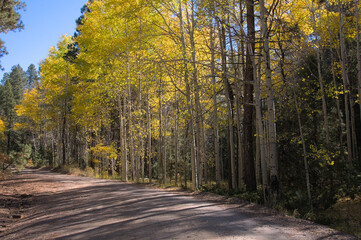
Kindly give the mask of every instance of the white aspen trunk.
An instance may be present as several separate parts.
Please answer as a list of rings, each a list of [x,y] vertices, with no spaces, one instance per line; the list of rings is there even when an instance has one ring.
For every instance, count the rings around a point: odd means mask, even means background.
[[[62,153],[62,149],[61,132],[60,125],[58,122],[57,137],[56,135],[57,139],[56,143],[57,153],[57,158],[58,166],[61,166],[62,164],[62,160],[61,156],[63,155]]]
[[[204,145],[202,130],[203,120],[201,110],[201,106],[199,93],[198,74],[197,62],[195,44],[194,33],[196,25],[194,15],[195,15],[194,8],[194,4],[195,6],[194,0],[190,0],[191,7],[190,5],[191,11],[191,15],[190,17],[188,11],[186,11],[190,44],[191,49],[192,65],[193,69],[192,74],[192,78],[193,88],[195,99],[195,108],[196,122],[194,131],[196,136],[195,135],[196,141],[196,159],[198,159],[196,169],[198,171],[196,172],[198,185],[202,184],[203,175],[204,153],[204,149],[202,149]]]
[[[141,141],[141,148],[143,152],[141,152],[140,156],[141,160],[140,158],[141,164],[141,173],[142,183],[146,182],[145,181],[145,154],[146,150],[145,152],[144,140],[142,138]]]
[[[166,111],[164,118],[164,123],[163,140],[163,165],[164,185],[168,184],[167,183],[167,139],[166,135],[168,126],[167,127],[168,123],[167,113]]]
[[[55,159],[56,161],[55,152],[55,147],[54,132],[52,135],[52,139],[51,137],[52,141],[52,166],[54,169],[55,165]],[[87,166],[88,168],[88,162],[86,162]]]
[[[258,154],[259,158],[262,175],[262,187],[264,199],[264,203],[268,204],[268,192],[267,194],[268,186],[268,175],[266,159],[265,138],[265,132],[263,124],[261,94],[261,66],[262,58],[260,53],[258,68],[258,76],[254,73],[255,84],[254,88],[255,92],[255,98],[256,120],[257,150],[256,154]],[[258,171],[258,166],[256,169],[256,174]],[[258,164],[257,155],[256,160]]]
[[[336,106],[337,110],[338,120],[340,131],[340,144],[341,148],[343,144],[343,136],[342,117],[340,104],[339,97],[338,88],[336,80],[336,73],[334,64],[335,62],[335,57],[333,52],[331,50],[331,69],[332,73],[333,85],[334,90],[336,93]],[[332,48],[332,34],[330,26],[329,12],[330,11],[326,10],[327,16],[327,27],[328,31],[329,41],[330,48]]]
[[[175,145],[175,185],[178,186],[178,158],[179,150],[178,137],[179,139],[178,130],[178,102],[177,95],[177,91],[176,89],[175,96],[176,105],[175,118],[175,139],[174,137]]]
[[[145,165],[144,160],[145,154],[141,154],[146,151],[144,151],[144,140],[142,134],[144,130],[140,130],[139,134],[140,144],[140,149],[138,150],[139,154],[139,158],[138,160],[140,165],[141,171],[141,175],[142,181],[144,184],[144,169]],[[140,72],[139,77],[139,90],[138,107],[138,111],[141,116],[144,116],[141,114],[142,108],[141,110],[142,94],[142,75]],[[139,120],[139,124],[142,126],[141,129],[144,129],[144,125],[142,120]],[[138,177],[137,178],[138,180]]]
[[[340,14],[339,15],[340,19],[339,23],[340,33],[341,57],[342,81],[343,79],[344,97],[345,110],[346,120],[346,127],[347,143],[347,147],[348,151],[347,154],[349,166],[350,168],[352,165],[352,158],[353,160],[352,151],[351,128],[350,124],[349,99],[349,87],[347,79],[347,75],[346,62],[347,61],[346,56],[345,38],[344,31],[344,21],[343,10],[341,6],[341,2],[339,1],[338,0]]]
[[[159,133],[158,150],[158,179],[159,183],[164,182],[164,175],[162,179],[161,177],[161,173],[164,171],[160,168],[164,165],[163,160],[163,131],[162,127],[163,123],[163,117],[162,110],[163,112],[162,99],[162,95],[161,90],[162,92],[162,86],[161,79],[160,79],[158,95],[159,101],[159,110],[158,108],[159,114],[159,130],[158,128]]]
[[[132,174],[131,174],[133,182],[135,179],[135,174],[136,176],[135,169],[135,164],[134,147],[133,128],[133,119],[132,109],[131,90],[130,86],[129,77],[128,78],[128,98],[127,96],[128,102],[128,115],[127,113],[128,119],[129,137],[130,146],[129,147],[131,166]],[[128,63],[128,70],[130,74],[130,67]]]
[[[235,167],[234,148],[233,124],[233,114],[230,91],[230,85],[227,78],[227,67],[226,44],[226,39],[225,41],[226,36],[225,29],[223,25],[223,22],[220,22],[221,26],[219,26],[219,38],[221,46],[222,73],[222,78],[224,86],[224,91],[226,98],[227,110],[228,136],[230,155],[231,180],[231,184],[230,188],[232,189],[236,189],[237,185],[236,180],[236,171]],[[224,19],[221,20],[224,21]]]
[[[278,163],[277,145],[276,128],[274,97],[273,85],[271,75],[272,75],[271,66],[271,62],[269,44],[269,34],[268,27],[265,4],[264,0],[260,0],[261,16],[261,30],[263,38],[264,59],[266,84],[267,94],[266,102],[267,106],[267,125],[268,129],[269,157],[270,181],[270,196],[271,204],[274,205],[277,201],[279,189]]]
[[[148,144],[147,148],[148,162],[148,172],[149,182],[151,185],[152,181],[152,141],[151,124],[151,115],[149,101],[150,101],[149,96],[149,89],[148,91],[147,108],[147,124]]]
[[[312,0],[312,5],[311,9],[313,26],[313,31],[315,32],[316,40],[317,48],[316,46],[317,61],[318,79],[321,91],[322,103],[322,109],[324,121],[324,129],[326,137],[326,141],[327,145],[330,143],[329,130],[328,118],[326,100],[322,74],[321,69],[321,45],[319,39],[319,35],[317,30],[316,21],[315,11],[314,7],[314,3]]]
[[[261,170],[262,186],[264,201],[265,204],[269,204],[269,196],[268,192],[269,188],[268,183],[269,177],[267,165],[266,154],[270,155],[270,152],[266,145],[267,134],[266,127],[263,122],[262,105],[261,93],[262,85],[261,81],[262,59],[264,62],[264,67],[267,72],[267,54],[266,50],[267,26],[266,22],[265,13],[264,1],[260,0],[260,7],[261,29],[261,37],[262,35],[261,43],[262,43],[259,55],[258,62],[258,66],[256,66],[256,60],[254,56],[252,60],[254,70],[257,69],[257,75],[255,70],[254,73],[254,85],[255,97],[256,123],[257,147],[259,151],[255,153],[259,155],[259,162]],[[256,164],[256,177],[259,170]],[[258,162],[257,155],[256,157],[257,164]],[[266,81],[267,79],[267,73],[266,75]],[[266,84],[267,87],[267,81]],[[268,158],[269,161],[269,155]]]
[[[196,149],[196,145],[194,125],[193,103],[191,97],[191,91],[189,81],[189,73],[187,61],[187,52],[185,39],[184,35],[183,18],[183,14],[182,1],[180,0],[178,1],[179,5],[179,16],[178,14],[179,19],[181,36],[182,48],[182,52],[183,62],[185,73],[184,78],[186,86],[186,94],[188,109],[188,113],[190,117],[190,123],[189,121],[190,129],[190,143],[191,153],[192,175],[192,185],[193,189],[198,189],[199,184],[198,183],[198,173],[197,166]]]
[[[119,111],[120,127],[120,134],[119,134],[121,145],[121,175],[122,181],[128,182],[128,169],[127,158],[127,154],[126,137],[127,137],[125,129],[125,116],[124,116],[126,112],[125,113],[126,108],[125,103],[126,102],[124,99],[124,106],[122,106],[120,97],[119,95],[118,104]]]
[[[211,73],[212,77],[213,97],[213,127],[214,141],[215,155],[216,185],[220,187],[221,177],[221,170],[219,146],[219,138],[218,117],[217,96],[216,86],[215,59],[214,33],[213,17],[212,19],[211,17],[210,36],[211,60]]]
[[[243,137],[241,109],[243,103],[243,99],[241,98],[241,94],[243,86],[242,87],[242,82],[239,81],[237,87],[236,92],[237,90],[236,97],[237,119],[237,131],[238,139],[237,137],[238,145],[238,185],[240,189],[244,183],[244,160],[243,155],[244,157],[243,146],[242,137]],[[237,43],[238,43],[238,49],[240,49],[238,55],[238,61],[241,67],[240,75],[243,80],[245,77],[245,53],[244,55],[245,46],[244,42],[245,36],[244,31],[241,31],[241,36]],[[244,3],[243,1],[239,1],[240,24],[240,28],[244,29],[244,20],[243,15],[244,13],[242,3]]]
[[[350,109],[351,117],[351,131],[352,141],[352,145],[353,153],[352,151],[353,158],[357,159],[357,142],[356,129],[356,125],[355,121],[356,117],[355,116],[355,112],[354,108],[355,102],[354,102],[352,94],[349,94]],[[352,92],[351,89],[350,92]],[[350,87],[350,82],[349,85]],[[347,77],[348,79],[348,76]]]
[[[129,149],[131,169],[131,178],[134,182],[135,176],[135,171],[134,150],[133,129],[132,109],[132,105],[131,86],[130,81],[131,77],[130,58],[129,48],[129,44],[127,41],[126,50],[126,69],[127,73],[126,78],[126,87],[125,94],[127,97],[126,101],[124,101],[124,117],[127,117],[128,119],[129,142]],[[128,24],[126,21],[125,26],[125,37],[128,37]],[[124,124],[124,128],[126,129],[126,124]],[[127,105],[128,109],[125,109]]]
[[[268,201],[268,193],[267,195],[266,191],[268,188],[268,177],[266,160],[265,153],[265,136],[263,124],[262,119],[261,100],[260,93],[260,83],[259,79],[255,79],[255,99],[256,111],[257,133],[257,138],[259,142],[259,150],[261,167],[262,175],[262,185],[264,198],[264,202],[267,203]]]

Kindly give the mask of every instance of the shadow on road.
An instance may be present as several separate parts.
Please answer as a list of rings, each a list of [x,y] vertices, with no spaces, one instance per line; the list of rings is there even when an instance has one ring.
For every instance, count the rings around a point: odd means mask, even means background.
[[[112,181],[96,180],[42,172],[38,172],[36,177],[30,172],[19,176],[18,181],[30,181],[34,184],[41,184],[48,181],[60,181],[75,182],[72,184],[82,184],[90,181],[92,185],[53,193],[44,193],[34,197],[34,213],[26,217],[10,231],[2,236],[5,239],[216,239],[225,239],[229,238],[236,239],[305,239],[305,228],[310,228],[307,232],[317,230],[318,226],[310,224],[306,226],[300,224],[297,228],[286,219],[279,220],[274,216],[254,214],[250,213],[246,214],[229,208],[222,207],[220,203],[203,202],[185,195],[145,187],[137,185]],[[351,239],[335,232],[331,237],[339,237],[335,239]],[[289,232],[289,228],[297,229]]]

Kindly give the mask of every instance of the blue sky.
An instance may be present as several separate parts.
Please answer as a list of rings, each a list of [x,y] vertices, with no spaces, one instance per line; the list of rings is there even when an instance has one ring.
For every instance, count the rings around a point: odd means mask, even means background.
[[[25,71],[31,63],[35,64],[37,68],[41,60],[45,59],[51,46],[55,46],[60,39],[64,34],[73,35],[76,26],[75,21],[81,14],[80,9],[88,0],[23,0],[27,5],[26,10],[21,12],[22,20],[25,26],[24,30],[20,31],[12,32],[5,34],[0,34],[0,38],[5,42],[5,45],[9,54],[1,58],[0,59],[0,63],[5,69],[5,71],[0,71],[0,76],[7,72],[10,72],[12,66],[19,64],[22,66]]]

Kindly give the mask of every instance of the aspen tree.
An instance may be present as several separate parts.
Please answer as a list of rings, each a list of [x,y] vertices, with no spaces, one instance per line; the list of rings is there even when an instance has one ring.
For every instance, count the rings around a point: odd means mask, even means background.
[[[351,121],[350,117],[349,102],[350,95],[349,88],[349,83],[347,75],[346,64],[346,48],[345,44],[344,23],[344,17],[343,8],[341,4],[340,0],[338,2],[339,14],[339,18],[340,40],[341,62],[342,78],[343,82],[344,94],[344,103],[346,119],[346,125],[347,147],[347,152],[348,162],[351,168],[352,164],[353,158],[352,152],[353,154],[352,143],[352,136],[350,123]]]
[[[204,148],[203,150],[204,144],[203,133],[202,128],[203,130],[203,116],[202,118],[200,99],[199,92],[198,75],[198,71],[196,55],[195,40],[195,35],[194,37],[196,25],[195,12],[195,0],[190,0],[190,6],[186,8],[186,17],[188,29],[192,62],[192,85],[194,94],[195,108],[195,130],[196,158],[198,161],[196,162],[197,166],[196,167],[197,171],[196,176],[197,174],[197,179],[198,185],[202,185],[202,172],[204,161]],[[190,8],[190,14],[188,8]]]
[[[265,8],[265,4],[264,0],[260,0],[261,24],[261,32],[263,40],[263,44],[265,67],[265,72],[267,95],[266,103],[267,105],[267,121],[268,133],[269,153],[270,183],[270,199],[273,204],[277,201],[279,189],[278,162],[278,155],[277,144],[276,129],[275,106],[275,100],[273,87],[271,66],[271,62],[269,42],[269,35],[267,9]],[[277,7],[277,2],[273,8]],[[267,184],[266,180],[262,181]],[[264,167],[266,166],[263,162]]]
[[[149,95],[149,91],[148,89],[147,100],[147,138],[148,136],[147,145],[147,149],[148,167],[148,173],[149,183],[152,183],[152,141],[151,122],[151,113],[149,101],[150,101]]]
[[[322,107],[324,122],[324,126],[326,137],[326,142],[328,146],[330,142],[330,137],[328,119],[327,107],[325,93],[323,79],[321,69],[321,49],[322,47],[319,38],[320,38],[317,30],[316,15],[316,10],[314,6],[314,2],[312,0],[311,12],[312,20],[313,30],[315,33],[316,48],[317,64],[318,79],[320,87],[321,93],[322,103]]]
[[[178,100],[177,89],[175,89],[175,106],[176,104],[175,111],[175,124],[174,129],[175,139],[174,137],[175,154],[174,152],[175,158],[174,168],[175,178],[175,185],[178,186],[178,166],[179,148],[179,137],[178,133],[179,129],[178,124],[178,117],[179,105]]]
[[[198,178],[198,160],[196,154],[196,144],[194,124],[193,103],[191,96],[191,90],[189,80],[189,73],[187,57],[187,51],[185,39],[185,33],[183,23],[183,12],[182,1],[180,0],[178,2],[179,6],[179,10],[178,14],[180,31],[181,35],[182,51],[184,75],[184,79],[186,86],[186,95],[188,107],[188,112],[190,119],[189,123],[189,127],[190,135],[189,133],[190,143],[191,153],[192,175],[192,185],[193,189],[197,189],[199,185]]]
[[[213,17],[211,17],[210,24],[210,39],[211,61],[211,75],[212,81],[213,95],[212,100],[213,98],[213,129],[214,139],[215,157],[215,161],[216,181],[216,185],[219,186],[220,185],[221,177],[221,171],[220,156],[219,147],[220,149],[219,142],[219,132],[218,119],[217,94],[216,87],[215,56],[214,32],[214,30]],[[215,9],[214,4],[213,4],[211,12],[211,16],[215,16]]]
[[[343,134],[342,119],[340,103],[339,97],[338,88],[336,80],[335,60],[335,56],[333,51],[332,50],[330,54],[331,56],[331,65],[332,77],[333,87],[335,92],[336,98],[336,105],[338,120],[338,122],[340,130],[340,146],[342,146],[343,140]],[[329,12],[330,11],[326,10],[327,18],[327,27],[329,42],[330,47],[331,49],[333,45],[332,42],[332,33],[330,25],[330,21]]]
[[[242,140],[243,126],[242,128],[241,109],[243,103],[244,105],[243,99],[241,99],[241,92],[243,87],[244,87],[240,80],[238,84],[236,91],[236,97],[237,119],[237,131],[238,139],[237,137],[238,143],[238,184],[240,188],[244,182],[244,146]],[[238,54],[239,58],[238,62],[242,68],[242,69],[239,73],[242,78],[245,78],[245,52],[244,54],[245,46],[245,32],[241,30],[240,34],[240,38],[238,42],[238,46],[239,52]],[[243,1],[239,1],[239,26],[242,30],[244,27],[244,11],[243,6],[245,2]]]

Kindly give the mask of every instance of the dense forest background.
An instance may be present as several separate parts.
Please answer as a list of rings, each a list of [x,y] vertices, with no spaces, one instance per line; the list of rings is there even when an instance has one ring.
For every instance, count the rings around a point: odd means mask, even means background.
[[[13,163],[24,165],[29,158],[36,165],[77,167],[102,177],[120,177],[123,181],[152,182],[231,194],[281,209],[285,209],[305,218],[314,219],[316,214],[325,211],[342,199],[359,199],[361,195],[361,105],[360,0],[315,1],[311,0],[166,0],[94,0],[87,3],[82,10],[74,36],[64,36],[41,64],[39,76],[34,64],[26,72],[19,66],[14,66],[10,73],[4,75],[0,88],[0,129],[2,133],[0,148],[3,170]]]

